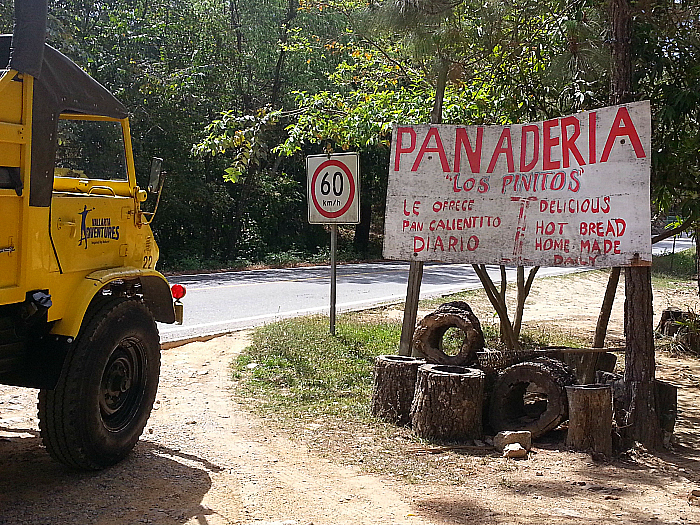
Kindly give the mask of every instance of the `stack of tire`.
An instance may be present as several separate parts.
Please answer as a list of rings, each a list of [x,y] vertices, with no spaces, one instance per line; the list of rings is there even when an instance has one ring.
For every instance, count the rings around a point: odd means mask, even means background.
[[[484,404],[484,422],[495,432],[506,430],[529,430],[536,439],[568,419],[568,405],[565,387],[576,383],[576,376],[563,362],[549,357],[525,357],[523,361],[499,370],[482,369],[486,373]],[[414,355],[425,359],[428,364],[448,365],[456,367],[480,368],[476,353],[484,349],[485,341],[480,324],[467,302],[455,301],[443,304],[420,322],[415,332],[413,341]],[[450,328],[456,328],[465,333],[461,348],[454,356],[444,353],[442,341],[444,335]]]

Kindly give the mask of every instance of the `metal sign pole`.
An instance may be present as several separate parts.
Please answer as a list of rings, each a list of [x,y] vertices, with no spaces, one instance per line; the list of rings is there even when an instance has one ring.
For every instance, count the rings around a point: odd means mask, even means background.
[[[359,155],[355,153],[344,153],[307,156],[306,161],[307,172],[308,218],[310,224],[322,224],[331,227],[331,249],[330,334],[335,336],[336,308],[336,286],[337,274],[336,267],[337,245],[337,224],[360,224],[360,184]]]
[[[331,277],[330,300],[330,334],[335,336],[336,306],[336,262],[337,240],[337,225],[332,223],[331,228]]]

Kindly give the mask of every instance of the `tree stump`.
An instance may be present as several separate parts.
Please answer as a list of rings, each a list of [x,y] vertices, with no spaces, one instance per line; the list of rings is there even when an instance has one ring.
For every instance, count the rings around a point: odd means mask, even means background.
[[[411,411],[411,421],[414,432],[420,437],[442,442],[460,442],[470,439],[479,439],[482,435],[482,420],[485,374],[480,370],[448,365],[427,364],[419,367],[415,393]]]
[[[483,333],[479,321],[467,303],[460,301],[454,301],[442,305],[426,316],[419,322],[414,334],[413,343],[414,355],[425,358],[428,363],[461,366],[476,364],[476,351],[483,349],[485,343]],[[456,355],[448,355],[443,349],[443,337],[450,328],[455,328],[463,332],[464,336],[460,349]]]
[[[600,370],[613,373],[617,358],[615,354],[608,352],[605,353],[595,352],[576,354],[561,352],[558,358],[574,371],[578,384],[591,384],[596,382],[596,372]]]
[[[376,357],[374,371],[374,384],[372,398],[372,415],[390,423],[404,426],[410,422],[410,410],[413,399],[418,368],[426,362],[421,359],[395,355],[383,355]]]
[[[579,385],[566,387],[569,407],[569,424],[566,442],[567,447],[577,450],[584,451],[591,450],[608,456],[612,456],[612,423],[613,419],[612,388],[607,385]]]
[[[659,409],[661,427],[665,432],[673,433],[677,415],[677,393],[678,387],[668,382],[659,380],[654,381],[656,392],[657,402]]]

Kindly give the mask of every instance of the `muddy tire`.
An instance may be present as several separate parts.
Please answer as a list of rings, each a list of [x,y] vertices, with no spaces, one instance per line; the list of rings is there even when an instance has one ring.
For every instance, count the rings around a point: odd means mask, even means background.
[[[498,375],[490,397],[489,422],[495,432],[506,430],[530,430],[534,439],[553,429],[568,418],[568,403],[565,387],[576,383],[574,374],[560,361],[548,358],[537,358],[508,367]]]
[[[137,300],[122,299],[111,303],[96,311],[84,325],[70,350],[57,386],[54,390],[41,390],[39,396],[39,420],[42,440],[51,456],[60,462],[75,468],[96,470],[115,464],[126,456],[137,442],[149,417],[156,394],[160,369],[160,348],[158,332],[151,314],[147,307]]]

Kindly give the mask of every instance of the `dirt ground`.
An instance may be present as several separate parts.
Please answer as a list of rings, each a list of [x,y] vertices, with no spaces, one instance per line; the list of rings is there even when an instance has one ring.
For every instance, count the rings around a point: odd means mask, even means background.
[[[291,433],[246,411],[245,406],[232,400],[228,363],[247,343],[248,332],[239,332],[205,342],[197,342],[164,351],[160,388],[153,413],[140,443],[124,463],[98,473],[75,472],[53,462],[41,447],[35,410],[36,391],[0,386],[0,524],[220,524],[387,524],[403,525],[484,523],[507,524],[621,523],[700,524],[700,501],[690,493],[700,488],[700,410],[697,406],[700,361],[658,354],[658,376],[679,385],[679,414],[674,451],[652,456],[642,449],[613,462],[595,461],[587,454],[567,452],[556,438],[536,443],[527,460],[505,460],[492,451],[432,450],[411,440],[407,430],[386,430],[381,436],[367,428],[328,427],[328,423],[311,423]],[[606,280],[601,273],[586,273],[571,277],[537,281],[527,305],[526,320],[530,326],[544,324],[577,333],[592,332]],[[668,305],[698,309],[697,297],[688,285],[655,290],[655,314]],[[622,331],[622,301],[618,299],[611,323],[611,337],[619,338]],[[475,309],[482,320],[492,315],[486,301],[475,300]],[[396,474],[398,469],[381,465],[404,462],[413,469],[410,476]],[[401,311],[389,308],[379,315],[398,316]],[[360,452],[367,447],[373,451],[369,456]]]

